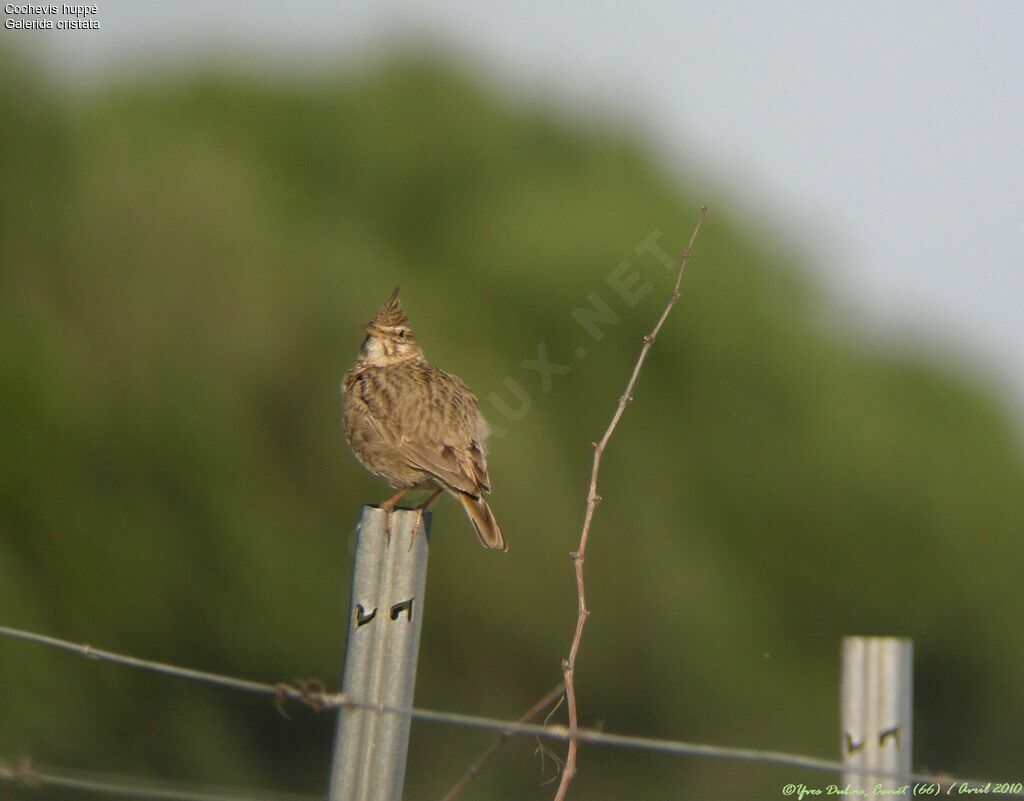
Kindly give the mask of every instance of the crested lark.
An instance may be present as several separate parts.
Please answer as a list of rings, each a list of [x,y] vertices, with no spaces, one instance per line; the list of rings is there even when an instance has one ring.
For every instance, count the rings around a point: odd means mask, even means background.
[[[482,493],[491,491],[483,446],[490,430],[478,410],[475,396],[459,378],[443,371],[427,362],[400,306],[397,288],[365,329],[366,334],[357,361],[347,373],[343,383],[345,433],[354,454],[367,469],[399,491],[379,507],[390,513],[401,497],[410,490],[429,489],[434,491],[417,509],[421,514],[444,489],[462,504],[484,547],[505,550],[509,548]]]

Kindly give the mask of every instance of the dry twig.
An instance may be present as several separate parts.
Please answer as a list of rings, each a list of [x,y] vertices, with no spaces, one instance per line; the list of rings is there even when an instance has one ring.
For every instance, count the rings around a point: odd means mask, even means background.
[[[594,444],[594,456],[584,521],[578,549],[571,554],[574,563],[578,600],[578,616],[568,658],[561,663],[566,689],[570,736],[566,762],[554,801],[563,801],[576,771],[578,715],[574,682],[575,666],[584,627],[589,614],[585,601],[584,561],[593,515],[601,498],[597,493],[597,481],[603,453],[628,404],[633,400],[632,394],[640,372],[651,348],[667,317],[680,295],[681,280],[695,242],[707,213],[707,206],[703,206],[687,246],[682,254],[672,294],[660,317],[651,332],[644,337],[642,347],[630,378],[609,425],[600,441]]]
[[[516,733],[512,730],[506,729],[499,736],[466,771],[445,795],[441,801],[454,801],[474,777],[478,775],[485,763]],[[517,719],[516,723],[528,723],[536,716],[551,704],[564,690],[564,683],[560,682],[554,687]]]

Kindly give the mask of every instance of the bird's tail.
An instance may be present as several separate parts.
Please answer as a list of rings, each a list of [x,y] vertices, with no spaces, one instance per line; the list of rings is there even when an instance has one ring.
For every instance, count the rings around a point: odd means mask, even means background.
[[[496,521],[486,501],[480,496],[474,496],[459,492],[455,494],[463,506],[479,537],[484,547],[492,549],[508,550],[508,546]]]

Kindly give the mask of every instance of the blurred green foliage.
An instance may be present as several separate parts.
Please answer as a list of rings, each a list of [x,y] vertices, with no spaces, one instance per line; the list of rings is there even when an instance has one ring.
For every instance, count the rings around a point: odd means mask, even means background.
[[[576,614],[569,553],[578,539],[591,456],[641,344],[671,288],[671,271],[635,248],[655,230],[673,255],[686,241],[701,199],[677,184],[628,131],[504,96],[429,58],[400,57],[309,82],[270,81],[220,72],[136,79],[72,100],[35,77],[29,61],[0,52],[0,305],[0,622],[146,657],[269,681],[316,675],[334,683],[342,657],[352,529],[360,507],[389,493],[350,457],[341,432],[339,386],[370,316],[396,283],[428,358],[466,379],[501,435],[492,442],[493,507],[513,548],[507,556],[482,551],[460,509],[447,499],[436,506],[417,705],[514,718],[557,680]],[[870,345],[834,314],[787,252],[720,203],[714,207],[685,278],[683,296],[656,345],[606,459],[587,569],[591,618],[577,670],[583,724],[624,732],[836,757],[839,637],[855,633],[909,635],[916,644],[916,764],[979,776],[1020,765],[1023,645],[1018,618],[1024,560],[1024,464],[1018,435],[986,390],[900,349]],[[102,771],[315,793],[325,789],[334,719],[297,708],[287,721],[267,702],[0,639],[0,753]],[[573,795],[588,799],[775,798],[785,780],[824,785],[828,777],[773,768],[585,749]],[[414,724],[406,796],[438,798],[490,740],[488,733]],[[534,742],[518,739],[489,767],[466,798],[550,798]],[[572,314],[595,294],[621,318],[596,341]],[[572,367],[544,391],[538,373],[522,367],[543,342],[550,361]],[[625,275],[653,288],[630,305],[606,279],[626,259]],[[517,405],[508,377],[527,393],[529,409],[510,421],[498,408]],[[3,798],[65,798],[4,787]]]

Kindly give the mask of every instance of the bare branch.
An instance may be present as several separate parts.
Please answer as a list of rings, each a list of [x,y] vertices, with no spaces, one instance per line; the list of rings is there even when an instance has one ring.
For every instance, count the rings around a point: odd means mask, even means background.
[[[665,321],[679,297],[682,276],[708,210],[703,205],[687,246],[682,254],[673,289],[666,306],[651,332],[643,338],[643,345],[625,390],[620,397],[611,421],[599,442],[595,444],[591,478],[587,499],[585,516],[578,548],[571,555],[574,564],[578,599],[578,615],[568,658],[561,663],[566,689],[570,736],[566,762],[554,801],[563,801],[576,772],[577,750],[577,739],[574,735],[578,728],[578,715],[574,682],[576,662],[584,627],[590,613],[586,606],[584,572],[585,555],[592,521],[597,506],[601,499],[597,492],[597,482],[603,453],[627,406],[632,402],[634,387],[649,352]]]
[[[454,801],[471,780],[476,777],[489,759],[502,748],[509,738],[516,733],[506,728],[500,735],[480,756],[467,770],[445,795],[441,801]],[[564,692],[564,683],[560,682],[554,687],[517,719],[516,723],[528,723]]]

